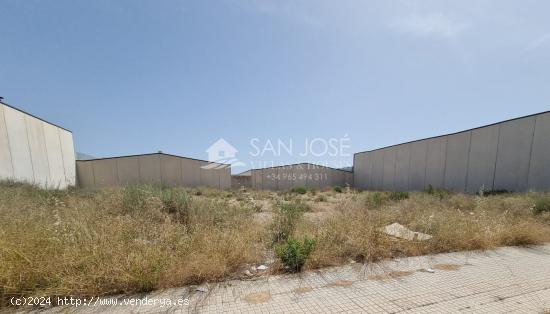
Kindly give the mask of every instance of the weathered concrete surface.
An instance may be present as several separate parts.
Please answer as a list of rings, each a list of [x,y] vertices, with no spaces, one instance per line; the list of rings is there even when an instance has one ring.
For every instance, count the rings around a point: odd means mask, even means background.
[[[444,187],[448,190],[460,192],[464,192],[466,188],[466,184],[467,176],[470,147],[471,132],[462,132],[460,133],[451,135],[447,137],[447,148],[446,157],[445,176]]]
[[[409,189],[409,176],[410,166],[411,148],[410,144],[401,145],[397,146],[396,156],[395,175],[394,189],[400,191],[405,191]]]
[[[73,141],[73,134],[64,130],[58,129],[61,146],[62,150],[62,154],[64,165],[66,180],[66,184],[69,186],[76,186],[76,158]]]
[[[427,141],[420,141],[409,144],[411,147],[410,168],[409,171],[409,189],[415,191],[421,190],[425,189],[426,164],[427,152]]]
[[[447,137],[441,137],[427,140],[428,150],[427,154],[426,165],[425,186],[432,185],[432,186],[442,188],[444,185],[445,167],[446,157],[446,153]]]
[[[434,187],[460,192],[476,193],[480,190],[504,189],[515,192],[536,191],[550,191],[550,112],[544,112],[456,133],[429,138],[370,151],[354,154],[354,180],[358,189],[384,190],[420,190],[430,185]]]
[[[396,151],[396,147],[390,147],[390,148],[382,150],[381,153],[383,157],[383,164],[382,185],[382,190],[394,190],[395,176]]]
[[[550,113],[544,114],[536,117],[535,130],[532,149],[528,182],[528,188],[539,191],[546,191],[550,190],[550,117]]]
[[[13,179],[14,173],[12,162],[9,142],[8,138],[7,127],[5,118],[4,113],[4,106],[0,106],[0,178],[7,179]]]
[[[62,151],[60,138],[59,137],[59,129],[52,125],[44,123],[43,125],[44,131],[44,137],[46,142],[47,152],[47,158],[49,166],[49,179],[48,186],[52,188],[65,188],[67,185],[65,174],[65,168]]]
[[[29,183],[34,183],[34,173],[28,140],[27,129],[25,119],[25,114],[12,108],[4,106],[4,112],[5,122],[8,132],[8,138],[10,145],[11,158],[14,172],[13,178],[16,180]]]
[[[500,126],[497,125],[487,127],[478,129],[472,131],[472,136],[471,141],[468,173],[467,192],[472,193],[476,193],[483,187],[484,190],[493,190],[494,171],[497,153],[499,132]]]
[[[75,185],[76,176],[75,169],[75,156],[71,132],[28,114],[22,111],[0,102],[0,180],[11,180],[33,184],[42,188],[57,189],[63,189],[70,185]]]
[[[534,132],[535,117],[530,117],[503,123],[500,127],[500,131],[494,183],[494,189],[504,189],[517,192],[522,192],[527,190],[528,173],[530,165],[531,148]]]
[[[209,162],[160,153],[155,154],[139,155],[77,161],[79,184],[80,188],[99,188],[132,184],[153,184],[171,187],[197,187],[201,186],[225,189],[231,188],[231,182],[230,167],[225,167],[220,169],[205,167],[210,165]]]
[[[45,311],[51,313],[101,313],[105,312],[116,313],[291,313],[544,313],[550,309],[550,245],[527,248],[509,247],[487,252],[464,252],[407,258],[366,265],[354,264],[295,275],[274,276],[245,281],[235,280],[221,283],[205,284],[201,288],[187,287],[132,297],[143,300],[188,299],[188,305],[162,307],[149,305],[138,306],[121,305],[128,297],[102,299],[89,306],[56,308]],[[118,302],[114,305],[99,306],[103,302]],[[425,270],[434,269],[433,273]]]

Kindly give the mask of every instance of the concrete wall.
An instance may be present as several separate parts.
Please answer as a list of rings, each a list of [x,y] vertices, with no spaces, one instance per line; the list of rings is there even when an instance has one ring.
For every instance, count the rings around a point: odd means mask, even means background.
[[[75,156],[73,140],[71,132],[7,105],[0,103],[0,180],[10,180],[38,185],[39,187],[51,189],[61,189],[75,185]]]
[[[235,175],[231,176],[231,187],[235,189],[243,187],[252,187],[252,179],[251,175]]]
[[[321,189],[336,186],[352,186],[353,182],[353,175],[351,172],[312,164],[303,163],[299,164],[251,170],[250,183],[252,187],[256,189],[277,190],[289,190],[295,187],[301,186],[311,188],[316,188]]]
[[[519,192],[531,190],[538,191],[550,191],[550,112],[538,114],[510,120],[462,132],[401,144],[367,152],[357,153],[354,157],[354,186],[359,189],[382,190],[422,190],[429,185],[453,191],[475,193],[483,187],[485,190],[502,189]]]
[[[209,162],[165,154],[151,154],[79,161],[76,162],[78,185],[82,188],[100,188],[133,184],[156,184],[171,187],[197,187],[202,186],[223,189],[231,189],[231,170],[229,166],[219,169],[204,168]]]

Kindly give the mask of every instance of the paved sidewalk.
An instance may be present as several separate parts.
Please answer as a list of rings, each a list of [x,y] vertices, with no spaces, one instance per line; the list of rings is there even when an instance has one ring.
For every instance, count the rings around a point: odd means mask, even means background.
[[[141,298],[146,297],[150,300],[188,298],[189,305],[165,307],[141,306],[105,306],[50,309],[51,312],[72,312],[93,313],[112,312],[145,313],[172,312],[195,313],[374,313],[450,313],[454,312],[477,313],[544,313],[550,309],[550,245],[527,248],[508,247],[486,252],[464,252],[409,258],[370,265],[353,264],[296,275],[273,276],[250,281],[232,281],[201,286],[199,290],[189,287],[170,290],[136,297]],[[433,268],[433,272],[425,271]]]

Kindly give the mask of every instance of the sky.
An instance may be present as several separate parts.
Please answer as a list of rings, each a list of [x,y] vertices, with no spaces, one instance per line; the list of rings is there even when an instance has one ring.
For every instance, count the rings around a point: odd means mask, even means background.
[[[208,147],[222,137],[239,151],[235,157],[243,164],[232,169],[234,173],[265,165],[308,161],[337,167],[351,165],[354,153],[417,139],[458,131],[550,109],[550,2],[493,0],[434,1],[220,0],[175,1],[169,0],[55,0],[0,0],[0,94],[7,103],[72,130],[77,151],[98,157],[149,153],[159,151],[206,160]]]

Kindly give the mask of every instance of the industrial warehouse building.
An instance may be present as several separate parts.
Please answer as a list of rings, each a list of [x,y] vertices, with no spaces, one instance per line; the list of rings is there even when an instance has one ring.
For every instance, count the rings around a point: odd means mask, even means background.
[[[357,189],[380,190],[421,190],[429,186],[460,192],[474,193],[480,190],[505,190],[517,192],[550,190],[550,112],[545,112],[493,124],[456,133],[424,139],[354,154],[354,184]]]
[[[206,161],[160,153],[116,157],[86,160],[77,160],[76,165],[79,188],[98,188],[120,186],[131,184],[154,184],[171,187],[197,187],[201,186],[222,189],[231,189],[231,169],[229,165],[217,164]]]
[[[232,177],[230,166],[195,159],[160,153],[75,161],[73,137],[70,131],[0,102],[0,180],[8,180],[33,184],[47,189],[61,189],[78,184],[82,188],[99,188],[132,184],[156,184],[166,186],[196,187],[201,186],[223,189],[245,186],[257,189],[276,190],[286,190],[300,186],[319,189],[337,186],[352,186],[357,189],[406,191],[421,190],[429,186],[459,192],[475,193],[481,190],[506,190],[516,192],[550,190],[550,112],[544,112],[455,133],[405,143],[355,154],[353,172],[307,163],[250,170]]]
[[[239,183],[245,186],[249,186],[256,189],[277,190],[288,190],[294,187],[298,187],[317,188],[321,189],[336,186],[351,186],[353,183],[353,173],[349,171],[306,163],[297,164],[258,169],[253,169],[244,173],[239,177],[249,177],[248,183]],[[243,182],[246,182],[246,179],[238,179]],[[234,186],[236,182],[234,178]]]
[[[0,102],[0,180],[5,180],[29,183],[48,189],[61,189],[75,185],[75,156],[72,133],[68,130],[43,120],[4,103]]]

